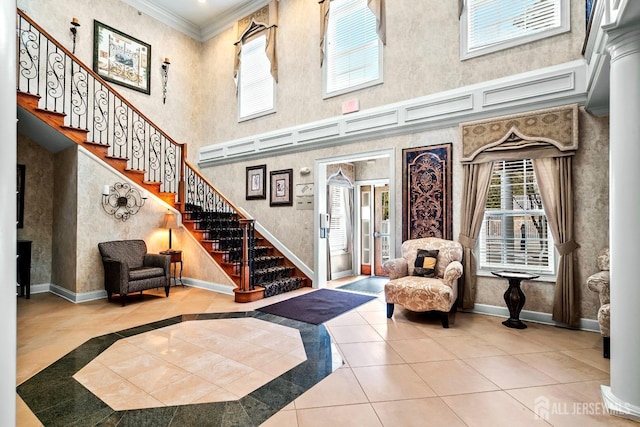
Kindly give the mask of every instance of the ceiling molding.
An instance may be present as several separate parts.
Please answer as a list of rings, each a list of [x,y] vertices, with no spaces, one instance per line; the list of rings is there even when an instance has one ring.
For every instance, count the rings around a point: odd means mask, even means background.
[[[202,28],[190,21],[180,16],[173,12],[155,4],[149,0],[122,0],[127,4],[157,20],[175,29],[200,42],[204,42],[233,26],[235,21],[251,13],[269,3],[272,0],[245,0],[236,7],[227,10],[218,15],[215,19]]]

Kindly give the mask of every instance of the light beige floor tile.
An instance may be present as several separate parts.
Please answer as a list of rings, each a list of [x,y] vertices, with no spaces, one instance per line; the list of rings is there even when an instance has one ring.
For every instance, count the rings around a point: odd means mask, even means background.
[[[406,400],[374,403],[372,405],[378,416],[384,426],[421,427],[438,427],[442,426],[453,427],[464,427],[465,425],[459,417],[439,398],[425,398],[423,399],[410,399]]]
[[[360,313],[354,310],[336,317],[325,323],[326,326],[342,326],[363,325],[367,324],[366,320],[362,317]]]
[[[480,338],[490,344],[493,345],[508,354],[519,354],[541,352],[551,351],[552,349],[540,343],[529,340],[525,336],[516,334],[511,332],[503,331],[505,332],[487,332],[480,335]]]
[[[411,366],[422,379],[435,391],[438,396],[457,394],[474,393],[488,391],[499,390],[499,387],[461,360],[450,360],[448,361],[440,361],[412,364]]]
[[[406,339],[417,339],[426,338],[427,336],[421,329],[409,323],[396,322],[384,322],[386,323],[372,324],[372,327],[387,341]]]
[[[422,398],[435,396],[435,392],[407,365],[386,365],[382,366],[352,368],[352,369],[368,398],[370,402]]]
[[[456,359],[457,356],[440,345],[435,339],[427,338],[421,339],[397,340],[388,342],[391,347],[408,363],[415,363],[442,360],[449,360]]]
[[[255,390],[265,384],[274,379],[274,377],[263,372],[253,370],[245,375],[230,383],[223,385],[222,388],[238,396],[244,396]]]
[[[143,391],[143,390],[128,382],[121,382],[98,389],[96,394],[114,410],[126,410],[143,408],[160,407],[164,406],[164,404]]]
[[[160,401],[167,406],[191,404],[205,395],[218,390],[220,388],[195,375],[190,374],[183,377],[177,381],[169,385],[157,389],[150,392],[151,396]]]
[[[317,408],[297,410],[298,424],[299,427],[325,427],[329,426],[336,427],[380,427],[382,426],[375,412],[370,404],[362,404],[358,405],[336,406],[322,408]]]
[[[195,372],[195,374],[216,385],[222,387],[233,382],[246,375],[254,371],[253,369],[247,366],[231,360],[226,359],[206,369]]]
[[[637,426],[637,423],[607,414],[601,399],[589,399],[579,390],[567,384],[511,390],[507,392],[530,409],[540,418],[555,426],[578,426],[582,427],[595,426]]]
[[[560,382],[574,382],[608,378],[609,374],[594,367],[559,352],[552,352],[548,353],[539,353],[513,356],[518,358],[527,364],[545,373]]]
[[[21,427],[39,427],[44,426],[19,396],[17,396],[16,401],[16,415],[17,425]]]
[[[352,343],[357,342],[380,341],[384,339],[376,332],[376,330],[369,325],[356,325],[352,326],[339,326],[327,327],[337,343]]]
[[[396,364],[405,363],[403,358],[386,342],[366,342],[362,343],[352,343],[338,344],[342,354],[349,366],[354,367]]]
[[[469,358],[505,355],[506,353],[497,347],[475,336],[453,336],[451,337],[442,337],[438,339],[438,342],[448,350],[455,354],[459,358],[465,359]]]
[[[309,390],[304,393],[294,401],[296,409],[335,406],[356,404],[368,402],[367,398],[351,369],[338,369]]]
[[[262,427],[299,427],[297,420],[297,414],[295,410],[285,410],[283,409],[275,414],[263,423],[259,425]]]
[[[493,391],[495,392],[477,393],[464,395],[446,396],[442,398],[453,411],[470,427],[511,427],[516,426],[520,427],[529,426],[549,426],[544,421],[536,418],[534,412],[530,410],[514,398],[503,391]]]
[[[503,389],[538,386],[557,383],[558,381],[541,371],[510,355],[505,356],[500,356],[466,359],[465,362],[491,381]]]
[[[589,349],[567,350],[561,352],[561,353],[571,357],[605,372],[610,372],[610,359],[604,358],[602,354],[602,349],[594,349]]]

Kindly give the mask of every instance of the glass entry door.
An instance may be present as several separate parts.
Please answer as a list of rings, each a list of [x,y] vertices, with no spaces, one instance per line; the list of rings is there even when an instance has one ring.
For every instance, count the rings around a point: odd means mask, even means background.
[[[390,258],[391,226],[389,216],[389,187],[387,183],[383,185],[363,185],[359,187],[360,219],[360,272],[364,275],[370,275],[387,276],[386,272],[382,269],[382,264]]]

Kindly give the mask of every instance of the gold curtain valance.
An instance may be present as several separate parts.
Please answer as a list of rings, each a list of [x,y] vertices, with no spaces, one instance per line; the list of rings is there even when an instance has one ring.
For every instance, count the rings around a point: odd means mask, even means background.
[[[235,46],[236,48],[236,54],[234,64],[234,78],[237,78],[240,65],[240,57],[242,48],[242,44],[259,35],[266,34],[267,39],[267,43],[265,51],[271,63],[271,73],[277,83],[278,79],[278,67],[276,55],[276,29],[278,25],[278,0],[273,0],[268,4],[257,10],[251,14],[244,17],[237,21],[234,26],[236,38]]]
[[[462,163],[480,163],[488,161],[522,158],[560,157],[574,154],[578,147],[578,105],[573,105],[560,107],[466,123],[460,125],[463,146]]]

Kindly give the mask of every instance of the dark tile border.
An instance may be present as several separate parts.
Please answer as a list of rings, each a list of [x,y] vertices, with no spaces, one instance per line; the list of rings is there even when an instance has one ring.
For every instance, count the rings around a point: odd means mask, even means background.
[[[179,316],[97,337],[89,340],[18,386],[17,392],[31,410],[45,426],[84,426],[88,425],[107,426],[256,426],[262,423],[331,373],[342,364],[342,360],[334,361],[330,337],[324,325],[314,325],[256,311],[243,312],[211,313]],[[186,321],[197,320],[226,319],[232,318],[254,318],[289,327],[299,330],[308,359],[239,400],[201,404],[182,405],[135,410],[115,411],[73,378],[76,373],[118,340]]]

